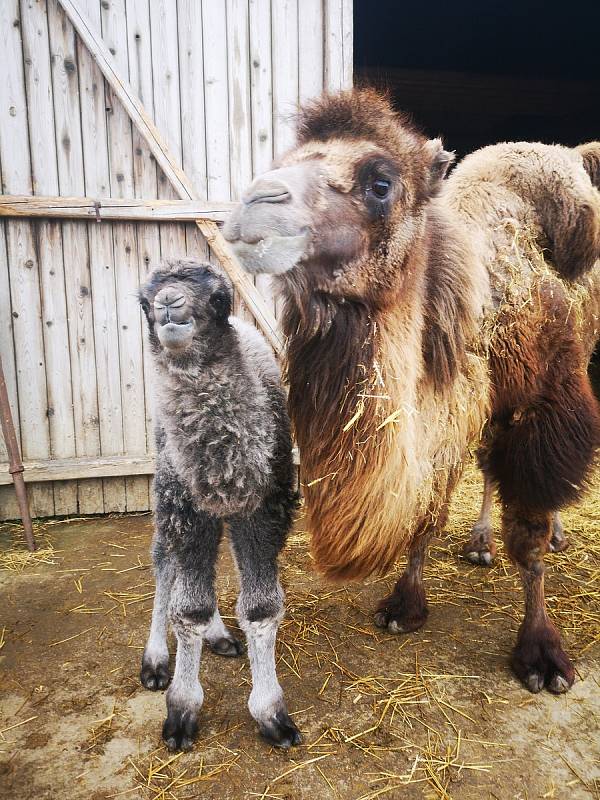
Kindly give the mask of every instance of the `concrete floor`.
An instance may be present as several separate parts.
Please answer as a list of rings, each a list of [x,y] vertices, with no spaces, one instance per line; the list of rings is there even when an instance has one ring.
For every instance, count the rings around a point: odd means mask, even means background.
[[[279,673],[289,706],[304,735],[304,745],[286,754],[269,748],[259,738],[246,708],[249,672],[246,658],[224,659],[207,652],[201,665],[205,699],[199,739],[193,751],[174,758],[160,743],[165,696],[144,691],[138,681],[139,662],[149,622],[153,585],[149,564],[151,516],[73,521],[39,527],[38,538],[50,548],[25,565],[16,529],[6,526],[0,532],[0,556],[6,569],[0,572],[0,662],[2,691],[0,717],[0,796],[13,800],[137,798],[203,798],[225,800],[244,798],[456,798],[461,799],[600,798],[600,609],[593,585],[600,574],[600,559],[589,543],[600,525],[597,501],[565,518],[573,542],[568,552],[549,557],[548,597],[551,611],[563,628],[568,649],[576,659],[577,682],[568,696],[530,695],[513,678],[506,663],[521,615],[521,598],[513,568],[501,557],[491,570],[478,569],[456,558],[469,519],[476,517],[478,481],[473,472],[460,493],[446,537],[434,547],[427,572],[431,614],[424,630],[401,638],[383,634],[371,625],[371,611],[393,577],[342,588],[325,582],[312,573],[301,518],[283,559],[282,580],[288,594],[288,609],[279,644]],[[237,583],[228,553],[223,554],[220,567],[221,609],[231,623]]]

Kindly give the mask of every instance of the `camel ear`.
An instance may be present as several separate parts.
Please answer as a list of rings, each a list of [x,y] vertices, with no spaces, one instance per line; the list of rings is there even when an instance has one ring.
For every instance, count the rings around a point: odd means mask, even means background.
[[[151,306],[149,301],[143,292],[145,287],[141,287],[138,291],[138,299],[145,315],[149,325],[152,326],[151,313]]]
[[[450,166],[455,161],[455,154],[444,149],[442,140],[438,138],[426,141],[425,148],[426,152],[430,159],[430,191],[431,195],[435,195],[439,190],[442,182]]]
[[[231,312],[231,298],[229,292],[222,288],[214,290],[209,299],[209,302],[215,312],[217,324],[222,325],[226,325]]]

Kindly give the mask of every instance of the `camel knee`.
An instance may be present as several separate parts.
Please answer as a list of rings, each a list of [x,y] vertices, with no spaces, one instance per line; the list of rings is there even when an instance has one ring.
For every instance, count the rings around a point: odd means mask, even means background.
[[[278,583],[273,586],[265,588],[243,589],[239,596],[236,607],[236,611],[240,626],[244,630],[254,623],[259,623],[270,620],[277,620],[278,625],[284,613],[284,592]]]
[[[507,554],[519,567],[525,570],[538,569],[546,552],[548,552],[552,529],[552,516],[550,512],[524,512],[511,508],[505,508],[503,514],[503,537]]]

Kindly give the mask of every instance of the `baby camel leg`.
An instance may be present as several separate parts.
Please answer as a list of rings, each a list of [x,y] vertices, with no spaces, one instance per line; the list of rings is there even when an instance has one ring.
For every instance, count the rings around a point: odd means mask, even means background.
[[[170,749],[190,749],[197,731],[199,714],[203,701],[203,691],[198,677],[203,639],[210,626],[217,609],[214,586],[215,576],[215,564],[222,531],[222,522],[205,514],[195,513],[194,518],[187,518],[179,528],[176,542],[177,572],[171,593],[169,615],[177,640],[177,653],[173,678],[166,695],[167,707],[167,717],[163,726],[163,738]]]
[[[174,579],[174,574],[175,565],[159,532],[157,530],[152,547],[152,556],[154,567],[156,586],[150,632],[143,655],[140,677],[142,683],[146,688],[154,691],[165,688],[169,681],[169,655],[167,643],[168,617],[169,602]]]
[[[237,613],[240,626],[245,631],[252,676],[252,688],[248,703],[250,713],[258,724],[261,735],[271,744],[286,749],[301,742],[301,734],[288,714],[283,692],[276,675],[275,650],[277,631],[284,614],[284,594],[278,580],[277,558],[288,529],[282,526],[283,515],[276,509],[270,510],[267,504],[248,517],[237,517],[231,521],[230,530],[233,549],[240,575],[241,589],[237,604]]]
[[[226,626],[223,621],[218,608],[217,608],[209,625],[205,633],[205,639],[214,653],[228,657],[235,657],[243,654],[244,650],[243,644],[239,639],[235,638]]]
[[[552,534],[552,512],[531,513],[514,507],[506,507],[503,512],[503,533],[508,553],[517,565],[522,580],[525,599],[525,616],[519,630],[511,661],[514,672],[529,690],[535,693],[545,688],[554,693],[563,693],[571,687],[574,681],[574,669],[561,644],[559,632],[549,619],[545,608],[543,556],[548,549]]]

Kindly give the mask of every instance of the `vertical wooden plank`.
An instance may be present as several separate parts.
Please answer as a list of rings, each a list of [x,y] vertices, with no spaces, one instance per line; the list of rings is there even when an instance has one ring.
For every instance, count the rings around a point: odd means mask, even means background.
[[[119,327],[119,356],[123,418],[123,438],[125,453],[133,455],[142,455],[147,451],[141,318],[136,292],[139,285],[139,255],[135,224],[115,223],[113,227],[113,242],[116,270],[116,304]],[[111,197],[132,197],[135,193],[133,154],[133,137],[130,121],[122,107],[114,97],[108,120]],[[113,54],[119,70],[128,79],[130,74],[126,24],[126,9],[124,0],[106,0],[102,5],[101,21],[103,38]],[[127,510],[132,511],[148,509],[148,478],[136,476],[125,479]]]
[[[129,57],[129,77],[131,86],[136,90],[138,96],[149,112],[154,114],[152,50],[149,0],[126,0],[128,53]],[[134,127],[133,133],[135,193],[137,197],[153,198],[157,196],[157,167],[145,143]],[[160,226],[141,224],[137,226],[138,250],[138,272],[140,283],[144,280],[150,268],[160,261]],[[146,426],[146,446],[151,452],[154,448],[153,395],[152,364],[149,353],[145,327],[142,321],[142,342],[145,416]]]
[[[353,84],[353,0],[342,0],[342,88],[347,89],[351,88]]]
[[[331,93],[338,92],[344,85],[343,52],[343,35],[342,0],[324,0],[325,37],[324,68],[325,90]]]
[[[76,456],[68,324],[65,296],[65,283],[61,228],[60,223],[39,221],[31,226],[38,253],[42,302],[43,327],[51,453],[53,457],[64,458]],[[46,0],[22,0],[21,8],[25,82],[29,112],[29,126],[33,189],[36,194],[56,196],[59,192],[49,47]],[[76,482],[57,482],[54,486],[54,514],[59,515],[75,514],[78,510]]]
[[[181,116],[179,94],[179,74],[177,28],[177,4],[169,0],[153,0],[150,4],[150,17],[152,48],[154,122],[164,136],[172,152],[181,165],[182,159]],[[181,226],[160,226],[161,248],[163,256],[183,254],[186,248],[185,235]],[[160,198],[171,199],[177,196],[160,170],[158,176]]]
[[[145,407],[146,421],[146,444],[148,452],[155,452],[154,429],[154,397],[155,385],[154,368],[150,353],[146,327],[142,320],[143,373],[144,377]],[[139,262],[138,269],[140,283],[144,281],[150,269],[158,264],[161,258],[160,241],[158,226],[138,225],[138,244]],[[151,481],[149,481],[149,503],[151,508],[152,502]]]
[[[294,119],[298,106],[299,76],[298,53],[298,0],[272,0],[272,54],[273,102],[274,156],[278,157],[293,145],[295,138]]]
[[[10,296],[9,269],[6,245],[6,222],[2,221],[0,225],[0,297],[4,298],[0,306],[0,352],[2,356],[3,368],[11,410],[13,415],[17,439],[20,439],[16,368]],[[0,462],[4,464],[8,463],[8,456],[6,446],[3,438],[0,434]]]
[[[253,177],[257,176],[270,168],[273,158],[273,115],[271,47],[271,0],[249,0],[249,18],[251,101],[252,151]],[[270,276],[262,275],[256,277],[256,284],[269,307],[276,311]]]
[[[65,280],[61,228],[60,224],[40,222],[34,224],[34,235],[36,240],[39,262],[42,296],[42,306],[47,380],[48,410],[52,457],[62,458],[74,457],[76,453],[73,388],[69,346],[69,330],[65,292]],[[54,482],[54,513],[59,516],[78,513],[78,494],[76,482],[71,481]]]
[[[50,454],[50,436],[47,413],[47,397],[40,295],[39,266],[30,222],[7,221],[6,227],[13,333],[14,337],[21,444],[24,458],[48,458]],[[3,33],[3,70],[0,82],[0,161],[2,165],[3,191],[8,193],[32,194],[32,188],[27,111],[24,77],[20,12],[18,0],[8,0],[0,4],[0,29]],[[54,514],[53,489],[49,486],[39,490],[35,488],[29,493],[32,515],[41,516]]]
[[[252,179],[252,137],[250,91],[250,69],[249,4],[248,0],[227,0],[227,45],[229,113],[229,130],[230,194],[232,200],[239,200]],[[253,317],[237,293],[234,293],[234,313],[251,322]]]
[[[68,313],[76,445],[77,455],[100,455],[100,435],[90,267],[88,239],[85,223],[64,222],[62,229],[66,300]],[[80,196],[85,194],[85,188],[79,93],[78,69],[74,31],[56,0],[48,0],[48,16],[57,154],[59,191],[62,195]],[[80,513],[103,513],[104,507],[102,480],[78,482],[78,501]]]
[[[272,21],[271,25],[272,47],[273,115],[273,135],[274,157],[279,157],[293,145],[295,140],[295,117],[298,107],[299,77],[299,65],[298,0],[272,0]],[[280,315],[279,303],[275,299],[275,308],[276,318]]]
[[[248,0],[227,0],[227,41],[229,116],[230,132],[229,152],[230,166],[230,199],[238,201],[252,179],[252,141],[250,95],[250,53]]]
[[[207,170],[206,147],[203,46],[202,25],[202,3],[197,0],[179,0],[177,5],[178,17],[178,37],[181,113],[183,168],[202,198],[208,199],[207,186]]]
[[[154,110],[152,50],[149,0],[126,0],[127,30],[127,44],[129,68],[129,82],[148,112],[153,116]],[[156,164],[145,142],[133,125],[133,154],[135,197],[151,198],[157,197],[157,169]],[[158,226],[151,226],[157,233]]]
[[[117,316],[115,263],[113,251],[113,226],[107,223],[87,225],[89,247],[97,379],[98,383],[98,403],[101,451],[103,455],[123,454],[123,417],[118,353],[120,348]],[[77,40],[85,183],[87,193],[94,197],[110,196],[110,178],[104,78],[84,45]],[[107,478],[102,481],[105,512],[126,512],[125,478]],[[101,31],[100,3],[96,0],[79,0],[90,22],[97,30]]]
[[[0,296],[6,300],[0,304],[0,349],[10,405],[12,412],[18,441],[20,437],[19,424],[19,409],[17,399],[17,382],[12,323],[8,263],[6,245],[6,223],[2,222],[0,226]],[[0,491],[0,519],[10,519],[19,517],[19,510],[13,486],[1,486]],[[0,461],[3,469],[8,467],[8,458],[4,439],[0,435]]]
[[[323,0],[302,0],[298,16],[298,35],[299,39],[298,54],[299,84],[299,100],[301,104],[321,94],[323,90],[324,74],[323,51]]]
[[[121,259],[117,267],[117,304],[120,327],[120,348],[119,348],[124,416],[124,448],[127,455],[142,455],[147,452],[145,395],[144,386],[144,368],[140,311],[137,299],[137,289],[139,285],[139,270],[137,234],[135,225],[115,223],[115,241],[120,241],[122,245],[119,249]],[[148,489],[148,479],[143,476],[126,478],[127,502],[127,511],[147,510],[149,506]]]
[[[227,21],[225,0],[202,0],[202,20],[204,51],[204,88],[207,167],[207,195],[209,200],[230,200],[229,138],[230,128],[228,97]]]
[[[177,27],[177,4],[169,0],[154,0],[150,5],[150,17],[152,40],[152,55],[154,90],[154,121],[166,140],[171,152],[180,164],[182,152],[181,141],[181,122],[179,92],[179,76]]]

